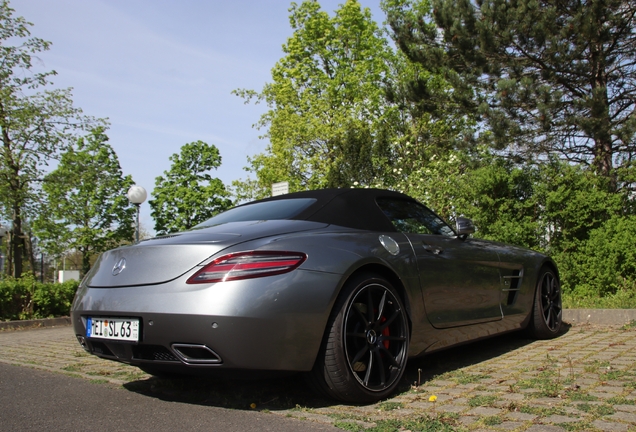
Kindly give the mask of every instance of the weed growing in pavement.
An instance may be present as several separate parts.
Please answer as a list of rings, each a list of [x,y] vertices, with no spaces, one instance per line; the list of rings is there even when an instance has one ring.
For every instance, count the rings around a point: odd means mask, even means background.
[[[539,374],[536,377],[518,381],[517,386],[522,389],[534,389],[538,390],[534,395],[541,397],[556,397],[560,395],[564,392],[563,384],[560,378],[560,370],[556,370],[543,368]]]
[[[562,427],[564,430],[569,431],[587,431],[591,429],[595,429],[589,422],[585,421],[581,421],[579,422],[561,423],[557,424],[557,426]]]
[[[103,376],[107,377],[114,378],[124,381],[130,381],[141,378],[146,374],[141,371],[129,370],[118,370],[114,371],[110,370],[99,370],[95,371],[85,371],[86,375],[93,376]]]
[[[554,415],[566,415],[565,409],[558,407],[542,407],[536,406],[522,405],[518,407],[519,412],[535,415],[543,417],[546,417]]]
[[[457,370],[459,371],[448,372],[441,375],[436,378],[450,380],[456,382],[456,383],[465,385],[466,384],[478,383],[483,379],[488,379],[492,377],[490,375],[482,374],[474,374],[468,373],[462,370]]]
[[[493,395],[477,395],[469,399],[468,404],[471,407],[492,407],[496,401],[500,400],[497,396]]]
[[[624,330],[628,330],[635,329],[636,327],[636,320],[633,320],[628,323],[622,326],[621,329]]]
[[[489,417],[483,417],[481,420],[485,426],[494,426],[503,423],[502,417],[498,416],[487,416]]]
[[[361,421],[370,421],[367,417],[351,413],[341,412],[337,412],[335,413],[328,413],[327,416],[336,420]]]
[[[602,375],[602,379],[607,380],[617,380],[625,378],[634,376],[634,374],[630,372],[626,371],[618,370],[607,370],[609,371],[603,373]]]
[[[400,402],[393,402],[387,401],[379,404],[378,409],[381,411],[390,411],[400,409],[404,407],[404,404]]]
[[[606,404],[600,405],[592,405],[586,403],[582,404],[577,404],[576,406],[579,410],[587,413],[596,417],[600,417],[614,414],[615,412],[614,408],[610,405]]]
[[[343,421],[342,420],[334,422],[334,426],[339,429],[352,432],[362,432],[367,430],[366,428],[361,425],[351,421]]]
[[[634,399],[628,399],[624,397],[620,396],[616,397],[613,397],[607,400],[606,402],[611,405],[636,405],[636,400]]]
[[[573,359],[569,356],[567,356],[566,359],[569,369],[569,378],[573,381],[576,377],[574,372]]]
[[[573,391],[567,391],[566,394],[568,398],[572,401],[594,401],[598,400],[598,397],[589,394],[580,390],[577,390]]]
[[[626,382],[622,385],[625,387],[633,390],[636,389],[636,381],[633,380],[631,381]]]
[[[78,364],[74,364],[63,367],[62,370],[69,372],[80,372],[83,367],[84,366],[80,363]]]
[[[607,361],[601,361],[595,360],[592,362],[587,362],[584,366],[584,368],[585,372],[590,373],[594,373],[599,372],[599,369],[604,368],[610,367],[610,363]]]
[[[376,421],[374,426],[367,428],[359,424],[351,422],[339,421],[335,422],[334,426],[347,431],[356,432],[390,432],[406,430],[425,432],[455,432],[466,431],[466,429],[457,424],[456,419],[443,416],[435,417],[426,416],[414,419],[387,419]]]

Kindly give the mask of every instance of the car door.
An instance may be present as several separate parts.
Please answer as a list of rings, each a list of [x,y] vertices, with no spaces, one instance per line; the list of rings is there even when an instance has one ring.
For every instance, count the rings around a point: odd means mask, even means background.
[[[429,320],[434,327],[444,328],[493,321],[502,319],[501,302],[502,293],[498,253],[486,242],[478,239],[458,237],[452,229],[428,208],[414,201],[384,198],[377,201],[397,229],[405,234],[411,243],[416,258],[425,308]]]

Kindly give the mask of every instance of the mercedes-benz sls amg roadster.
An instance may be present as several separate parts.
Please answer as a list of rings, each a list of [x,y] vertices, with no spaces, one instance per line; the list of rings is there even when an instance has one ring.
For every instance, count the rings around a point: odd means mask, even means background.
[[[72,306],[73,329],[81,345],[90,353],[103,358],[131,364],[157,376],[166,373],[304,372],[315,389],[344,402],[361,403],[384,399],[396,389],[409,358],[494,335],[524,329],[539,339],[558,336],[562,315],[558,268],[548,256],[523,248],[475,238],[473,221],[459,216],[452,227],[421,203],[401,193],[375,189],[332,189],[294,193],[251,202],[220,213],[191,230],[158,237],[103,253],[81,283]]]

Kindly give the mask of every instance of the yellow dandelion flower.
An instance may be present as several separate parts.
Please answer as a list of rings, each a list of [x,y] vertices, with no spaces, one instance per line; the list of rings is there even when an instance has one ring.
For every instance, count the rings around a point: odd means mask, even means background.
[[[432,395],[429,397],[429,401],[432,402],[436,402],[437,398],[437,396],[436,395]]]

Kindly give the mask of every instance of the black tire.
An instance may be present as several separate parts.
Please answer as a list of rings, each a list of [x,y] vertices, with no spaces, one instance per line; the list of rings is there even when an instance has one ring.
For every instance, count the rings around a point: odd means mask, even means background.
[[[370,274],[362,274],[355,277],[347,283],[337,300],[327,325],[325,338],[315,365],[310,377],[310,382],[328,396],[349,403],[363,403],[374,402],[390,395],[398,385],[404,372],[408,357],[409,337],[409,326],[406,312],[398,293],[386,279]]]
[[[529,328],[530,334],[537,339],[550,339],[555,337],[559,334],[562,324],[562,304],[560,284],[558,277],[552,269],[548,268],[544,268],[540,271],[536,289],[532,316]]]

